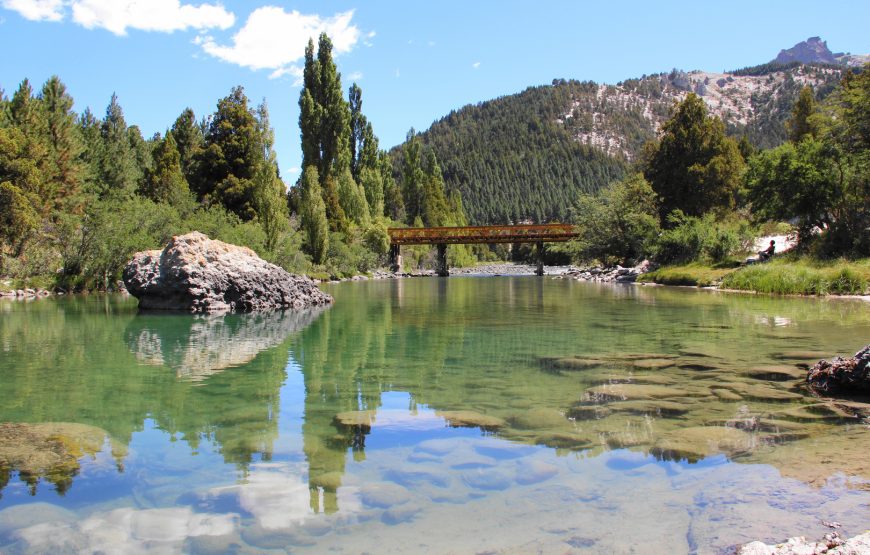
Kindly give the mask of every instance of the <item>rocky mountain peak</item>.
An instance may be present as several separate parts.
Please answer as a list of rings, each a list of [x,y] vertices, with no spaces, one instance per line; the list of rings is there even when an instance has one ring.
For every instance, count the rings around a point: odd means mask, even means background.
[[[803,63],[826,63],[833,64],[837,63],[836,57],[829,49],[826,42],[819,37],[810,37],[805,41],[798,43],[792,48],[781,50],[779,54],[774,61],[778,63],[784,64],[797,61]]]

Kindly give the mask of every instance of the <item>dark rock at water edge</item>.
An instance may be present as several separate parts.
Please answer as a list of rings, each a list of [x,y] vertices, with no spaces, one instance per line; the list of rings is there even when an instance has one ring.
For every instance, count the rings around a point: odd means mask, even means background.
[[[828,394],[849,393],[859,393],[866,394],[870,393],[870,345],[867,345],[850,358],[835,357],[830,360],[821,360],[810,369],[806,380],[812,389]]]
[[[174,237],[164,249],[137,253],[124,269],[123,279],[128,292],[137,298],[141,309],[174,310],[204,313],[263,311],[277,309],[299,309],[332,303],[332,297],[321,291],[313,281],[306,277],[292,274],[277,266],[261,259],[250,249],[210,239],[202,233],[193,232],[188,234]]]

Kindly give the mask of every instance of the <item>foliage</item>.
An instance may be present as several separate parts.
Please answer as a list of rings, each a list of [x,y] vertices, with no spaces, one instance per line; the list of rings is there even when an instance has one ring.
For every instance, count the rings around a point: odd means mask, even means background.
[[[866,70],[858,74],[847,74],[840,88],[827,98],[821,113],[805,116],[807,108],[796,109],[793,129],[811,127],[807,132],[795,137],[797,141],[759,154],[752,158],[746,180],[754,214],[761,219],[796,219],[800,241],[804,246],[813,241],[815,230],[822,230],[821,252],[829,256],[843,254],[862,256],[870,255],[870,79]],[[806,124],[799,122],[800,118],[806,118]]]
[[[726,136],[723,123],[718,118],[707,115],[706,105],[697,95],[690,93],[683,102],[675,106],[674,116],[663,125],[661,139],[649,147],[644,165],[644,175],[658,196],[661,204],[659,210],[662,223],[669,226],[667,216],[676,209],[690,216],[699,216],[712,210],[727,210],[734,207],[740,185],[744,163],[736,141]]]
[[[650,245],[659,232],[655,194],[641,174],[635,174],[601,191],[597,196],[581,195],[575,206],[573,220],[582,237],[573,243],[571,250],[576,259],[583,262],[597,260],[607,265],[614,263],[628,265],[645,258]]]
[[[668,218],[668,227],[657,237],[652,248],[654,261],[663,264],[679,264],[697,260],[709,260],[713,262],[725,262],[730,256],[747,251],[753,236],[752,230],[747,223],[739,219],[733,221],[719,220],[711,213],[698,217],[687,216],[680,211],[675,211]]]

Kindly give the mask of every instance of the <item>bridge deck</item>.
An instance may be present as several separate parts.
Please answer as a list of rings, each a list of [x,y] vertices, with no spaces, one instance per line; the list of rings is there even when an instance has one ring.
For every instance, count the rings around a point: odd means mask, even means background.
[[[388,232],[392,245],[470,244],[549,242],[565,242],[578,236],[571,224],[542,224],[538,225],[489,226],[442,227],[418,228],[389,228]]]

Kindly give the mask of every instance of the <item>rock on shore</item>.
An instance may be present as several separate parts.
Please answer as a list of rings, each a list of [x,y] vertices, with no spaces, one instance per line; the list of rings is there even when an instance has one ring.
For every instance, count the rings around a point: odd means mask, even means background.
[[[758,541],[744,545],[737,553],[738,555],[870,555],[870,532],[866,532],[848,539],[844,539],[836,532],[828,533],[821,541],[810,541],[802,537],[789,538],[784,544],[768,545]]]
[[[810,369],[807,377],[807,381],[811,388],[826,394],[851,393],[870,393],[870,345],[869,344],[850,358],[835,357],[830,360],[821,360]]]
[[[298,309],[332,303],[332,297],[322,292],[313,281],[306,277],[291,274],[279,267],[260,259],[252,250],[211,239],[198,231],[174,237],[164,249],[137,253],[124,269],[123,280],[128,292],[138,298],[141,309],[180,310],[201,313],[215,313],[232,311],[247,312],[280,309]]]

